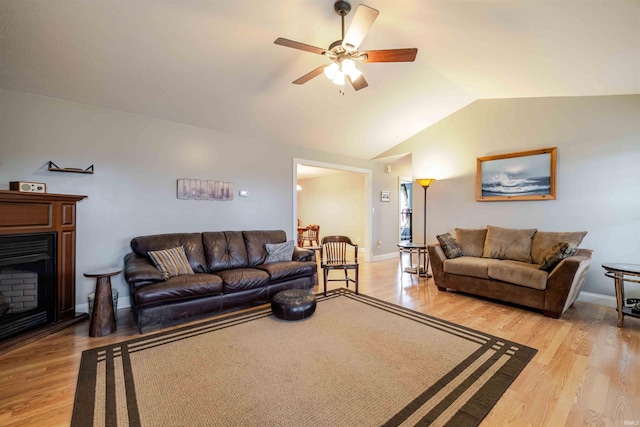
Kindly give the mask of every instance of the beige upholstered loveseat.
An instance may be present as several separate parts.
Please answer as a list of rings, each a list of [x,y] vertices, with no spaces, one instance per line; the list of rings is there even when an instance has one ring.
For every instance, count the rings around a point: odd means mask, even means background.
[[[438,236],[439,245],[429,245],[428,250],[435,283],[440,291],[454,290],[516,304],[540,310],[548,317],[559,318],[575,301],[584,285],[591,262],[592,250],[577,248],[587,232],[545,232],[534,229],[512,229],[489,226],[485,229],[464,229],[456,228],[455,239],[448,233]]]

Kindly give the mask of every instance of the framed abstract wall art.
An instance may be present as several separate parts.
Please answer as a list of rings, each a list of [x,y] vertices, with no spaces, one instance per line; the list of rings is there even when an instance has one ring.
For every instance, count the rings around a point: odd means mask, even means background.
[[[476,189],[476,201],[542,200],[556,200],[556,165],[557,147],[477,158]]]
[[[215,201],[232,201],[234,197],[234,184],[231,182],[182,178],[177,180],[177,198],[180,199],[206,200]]]

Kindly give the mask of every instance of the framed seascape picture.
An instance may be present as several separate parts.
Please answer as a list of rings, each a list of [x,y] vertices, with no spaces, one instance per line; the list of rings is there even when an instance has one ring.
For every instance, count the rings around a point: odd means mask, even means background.
[[[556,159],[557,147],[477,158],[476,191],[476,201],[540,200],[556,200]]]

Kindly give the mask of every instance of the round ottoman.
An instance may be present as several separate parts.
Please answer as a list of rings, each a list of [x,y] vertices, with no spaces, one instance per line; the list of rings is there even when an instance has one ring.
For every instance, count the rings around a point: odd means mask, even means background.
[[[316,306],[316,299],[314,294],[310,290],[294,289],[279,291],[274,297],[271,303],[272,313],[278,318],[284,320],[301,320],[310,317],[315,312]]]

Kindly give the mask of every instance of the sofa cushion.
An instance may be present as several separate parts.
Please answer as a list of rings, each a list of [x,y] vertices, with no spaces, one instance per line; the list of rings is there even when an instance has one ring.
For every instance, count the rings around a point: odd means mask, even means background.
[[[201,233],[174,233],[172,234],[165,234],[142,236],[132,239],[130,244],[132,249],[135,253],[148,259],[150,257],[147,252],[173,248],[181,246],[183,247],[187,258],[192,269],[196,273],[202,273],[206,272],[206,262],[203,249]]]
[[[538,265],[529,263],[509,260],[503,260],[489,264],[488,271],[489,278],[526,287],[539,290],[545,290],[547,282],[548,274],[546,271],[538,269]]]
[[[488,226],[488,230],[482,255],[483,258],[506,259],[531,263],[531,250],[533,237],[537,229],[514,229],[491,226]]]
[[[542,254],[548,249],[558,243],[563,242],[571,243],[577,247],[579,246],[584,237],[587,233],[586,231],[570,232],[549,232],[537,231],[533,238],[531,250],[531,254],[532,262],[539,265],[542,259]]]
[[[487,229],[468,229],[456,228],[456,241],[461,249],[463,256],[476,257],[482,257],[487,231]]]
[[[286,242],[286,233],[281,230],[256,230],[252,231],[242,231],[247,253],[249,267],[254,267],[264,263],[268,254],[266,248],[266,244],[274,244]]]
[[[456,258],[462,256],[462,252],[461,249],[454,238],[448,233],[440,235],[436,236],[436,237],[446,256],[450,259]]]
[[[134,295],[134,305],[138,307],[143,306],[159,304],[167,302],[196,298],[221,294],[223,289],[223,283],[221,278],[216,275],[201,273],[196,274],[177,276],[170,278],[165,281],[145,285],[138,288]]]
[[[148,254],[154,264],[163,274],[165,280],[171,277],[183,275],[194,274],[185,254],[184,248],[182,246],[174,248],[149,252]]]
[[[312,275],[317,271],[317,265],[315,261],[306,261],[302,262],[292,261],[284,262],[266,263],[258,266],[256,268],[268,273],[270,278],[270,284],[281,281]]]
[[[559,242],[552,246],[542,253],[540,262],[538,266],[540,270],[551,272],[560,261],[575,254],[578,250],[577,246],[572,243],[566,242]]]
[[[206,232],[202,233],[202,237],[208,272],[213,273],[220,271],[244,267],[248,267],[248,259],[244,239],[241,231],[226,231],[222,232]]]
[[[488,270],[489,265],[498,261],[490,259],[471,257],[460,257],[458,258],[445,260],[443,264],[443,269],[445,273],[480,278],[485,279],[489,279]]]
[[[264,287],[268,285],[269,281],[269,274],[266,272],[259,269],[251,268],[239,268],[221,271],[215,273],[223,279],[223,291],[225,294]]]
[[[284,262],[293,260],[292,259],[294,248],[294,242],[295,241],[291,240],[283,243],[273,243],[275,244],[268,243],[265,245],[268,254],[265,260],[265,263]]]

